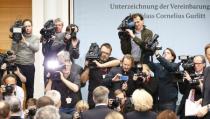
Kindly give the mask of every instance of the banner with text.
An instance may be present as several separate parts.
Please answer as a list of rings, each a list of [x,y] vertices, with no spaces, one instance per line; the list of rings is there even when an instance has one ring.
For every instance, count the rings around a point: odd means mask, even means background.
[[[80,30],[77,36],[81,39],[80,50],[80,59],[82,59],[77,62],[83,62],[85,55],[88,50],[91,43],[94,42],[101,44],[107,42],[111,44],[113,48],[112,56],[119,58],[123,56],[120,47],[120,40],[119,40],[117,27],[119,26],[124,18],[130,14],[136,13],[140,13],[145,17],[144,21],[145,25],[155,33],[159,35],[158,39],[161,45],[164,49],[168,47],[173,48],[178,55],[189,55],[204,54],[204,46],[208,43],[210,43],[210,0],[74,0],[74,22],[78,25]]]

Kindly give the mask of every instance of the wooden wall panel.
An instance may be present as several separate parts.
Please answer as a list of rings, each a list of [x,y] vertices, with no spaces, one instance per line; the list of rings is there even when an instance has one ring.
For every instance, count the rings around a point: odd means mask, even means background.
[[[0,0],[1,4],[0,5],[0,17],[1,15],[0,22],[0,51],[5,51],[9,49],[10,49],[11,45],[11,39],[9,37],[10,34],[9,29],[17,19],[23,19],[27,18],[31,19],[32,17],[32,0]]]

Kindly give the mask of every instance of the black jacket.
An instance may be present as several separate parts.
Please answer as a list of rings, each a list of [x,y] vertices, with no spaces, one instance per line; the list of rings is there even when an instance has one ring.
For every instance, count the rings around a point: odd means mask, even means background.
[[[166,102],[174,100],[176,100],[178,95],[178,90],[177,85],[175,81],[175,77],[174,77],[173,73],[178,70],[179,66],[179,64],[167,61],[166,59],[161,56],[156,59],[161,63],[158,63],[148,62],[148,64],[151,69],[154,73],[154,77],[157,78],[158,82],[158,92],[159,102]]]
[[[155,112],[149,111],[142,112],[136,111],[131,112],[127,113],[125,119],[156,119],[157,114]]]
[[[133,38],[135,39],[133,39],[136,44],[139,45],[140,49],[142,49],[142,53],[141,51],[142,56],[140,60],[141,61],[143,62],[145,55],[144,57],[145,51],[145,44],[147,41],[147,40],[152,38],[153,36],[153,35],[152,31],[146,28],[146,26],[144,26],[142,31],[141,32],[141,38],[135,37]],[[120,31],[119,30],[118,35],[120,39],[121,50],[123,54],[131,54],[132,47],[131,44],[131,39],[128,35],[127,32],[123,31]]]
[[[100,106],[96,106],[96,107],[92,109],[81,113],[81,119],[105,119],[105,117],[108,113],[112,111],[112,110],[107,107],[108,106],[102,105]]]

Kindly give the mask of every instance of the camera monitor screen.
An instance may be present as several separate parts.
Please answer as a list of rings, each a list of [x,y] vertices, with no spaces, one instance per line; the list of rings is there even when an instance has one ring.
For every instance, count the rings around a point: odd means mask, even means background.
[[[13,29],[13,33],[22,33],[22,28],[14,27]]]

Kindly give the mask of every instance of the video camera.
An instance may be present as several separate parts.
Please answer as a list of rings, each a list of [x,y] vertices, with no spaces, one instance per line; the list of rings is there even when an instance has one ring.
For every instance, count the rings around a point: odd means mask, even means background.
[[[19,42],[22,38],[22,34],[25,34],[26,30],[23,24],[23,21],[22,20],[19,20],[15,21],[15,22],[10,29],[10,32],[13,34],[9,37],[12,39],[14,40],[12,41]]]
[[[12,71],[13,72],[17,70],[17,67],[15,63],[14,63],[16,58],[13,53],[12,51],[8,51],[5,53],[0,53],[0,66],[4,63],[8,64],[7,65],[6,70],[8,71]]]
[[[0,53],[0,65],[2,65],[4,63],[10,63],[14,62],[16,58],[13,53],[12,51],[8,51],[5,53]]]
[[[124,19],[118,27],[117,29],[120,30],[125,31],[125,29],[129,29],[134,30],[135,26],[134,22],[133,21],[131,13],[130,15],[125,17]]]
[[[37,109],[36,108],[32,108],[28,110],[28,116],[30,117],[34,117],[36,113]]]
[[[153,34],[155,35],[151,38],[146,39],[146,41],[144,43],[144,49],[146,53],[147,51],[148,55],[152,56],[155,52],[157,50],[162,50],[162,47],[157,45],[159,45],[159,43],[157,39],[159,38],[159,35],[157,34]]]
[[[89,62],[88,66],[91,68],[97,67],[96,66],[96,64],[91,61],[98,60],[100,56],[100,49],[98,44],[96,43],[91,43],[91,46],[90,46],[85,58],[87,62],[88,60]]]
[[[44,26],[40,31],[40,33],[45,40],[50,40],[48,39],[52,38],[53,35],[55,35],[55,25],[53,20],[48,20],[44,25]]]
[[[176,72],[175,71],[175,75],[177,79],[183,79],[184,73],[184,71],[186,71],[190,74],[188,75],[194,75],[195,72],[194,67],[193,58],[195,57],[191,57],[186,55],[182,55],[177,58],[182,61],[179,62],[180,66],[181,65],[183,69],[184,70],[180,70]]]
[[[14,90],[14,84],[8,84],[6,85],[1,85],[1,90],[3,94],[3,96],[11,96],[13,94]]]
[[[183,82],[183,80],[182,80],[184,76],[184,71],[187,71],[189,74],[192,80],[190,82],[189,80],[189,85],[193,87],[198,85],[200,84],[199,80],[203,77],[203,74],[195,74],[194,63],[193,61],[194,57],[195,56],[192,56],[182,55],[178,57],[179,59],[180,61],[181,59],[180,63],[183,69],[184,70],[180,70],[176,72],[175,73],[175,77],[176,77],[178,82]]]
[[[77,32],[79,31],[79,27],[78,26],[74,24],[70,24],[70,25],[66,27],[66,35],[67,37],[67,35],[70,36],[70,39],[76,39]],[[65,38],[66,38],[66,37],[65,37]]]
[[[60,72],[58,71],[62,71],[65,67],[65,66],[66,65],[62,64],[56,60],[49,60],[47,63],[47,67],[50,74],[50,79],[53,80],[60,80]]]
[[[126,29],[130,29],[134,31],[135,27],[133,20],[131,16],[131,13],[130,15],[124,18],[124,19],[118,27],[117,29],[121,31],[118,32],[119,39],[121,40],[121,48],[123,52],[123,54],[127,54],[128,53],[123,51],[125,50],[123,50],[125,46],[123,45],[131,43],[130,42],[130,38],[131,38],[129,34],[126,30]]]

